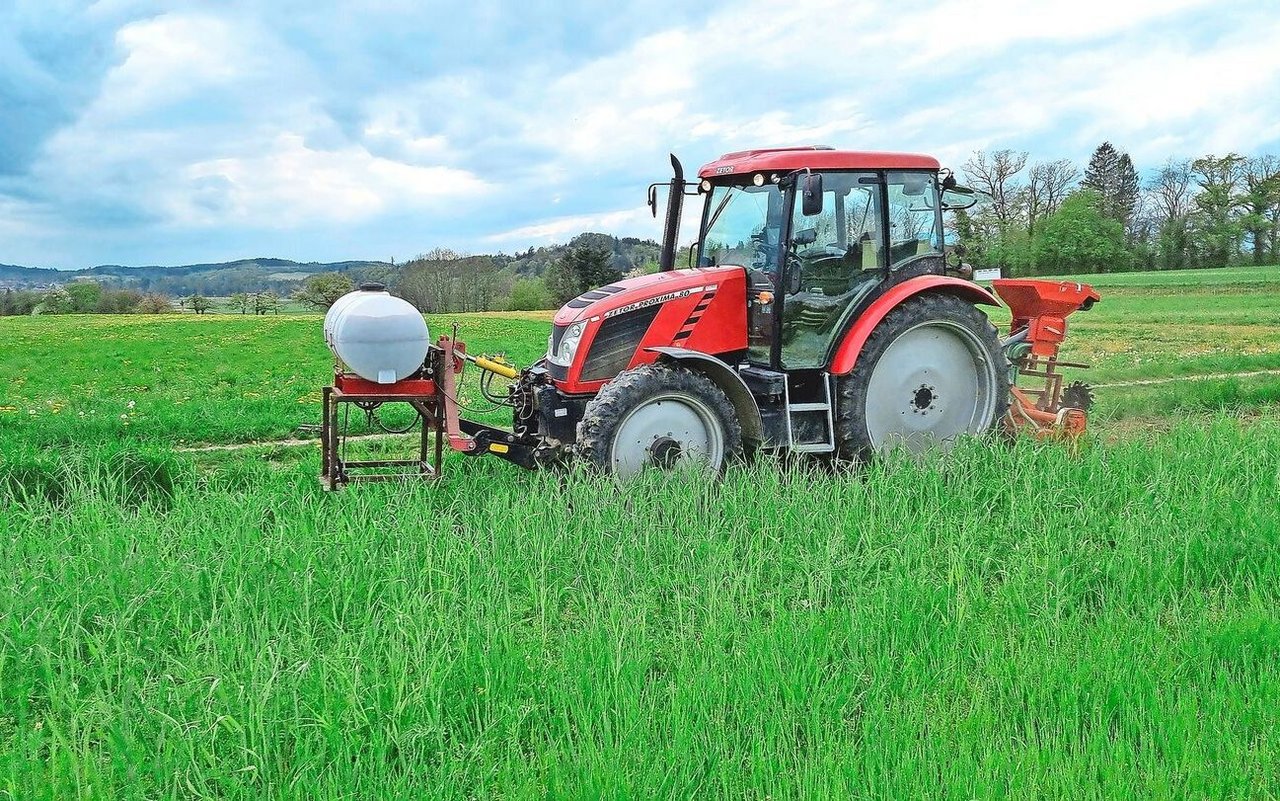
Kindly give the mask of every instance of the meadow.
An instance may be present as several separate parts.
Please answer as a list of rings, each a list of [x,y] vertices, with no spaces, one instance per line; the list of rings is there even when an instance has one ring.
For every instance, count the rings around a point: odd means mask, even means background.
[[[824,471],[764,460],[732,469],[719,485],[649,475],[624,493],[581,473],[528,474],[495,459],[451,459],[440,482],[357,486],[332,495],[319,491],[316,447],[280,444],[318,421],[319,390],[332,371],[317,315],[0,318],[0,562],[0,795],[15,798],[704,798],[1280,797],[1280,373],[1143,384],[1133,382],[1280,369],[1280,269],[1098,277],[1104,302],[1072,319],[1071,357],[1096,364],[1086,377],[1103,387],[1088,439],[1080,444],[971,442],[929,463],[887,459],[859,471]],[[470,348],[528,363],[545,350],[547,314],[431,316],[436,334],[457,326]],[[186,450],[240,442],[244,450]]]

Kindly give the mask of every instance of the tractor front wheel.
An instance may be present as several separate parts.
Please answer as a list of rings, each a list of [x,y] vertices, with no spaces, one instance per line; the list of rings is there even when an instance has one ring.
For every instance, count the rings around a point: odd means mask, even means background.
[[[625,480],[648,468],[671,470],[691,467],[718,474],[742,451],[741,429],[732,405],[722,390],[703,374],[663,364],[649,364],[619,374],[589,402],[577,427],[577,453],[594,467]]]
[[[931,448],[948,448],[961,436],[985,434],[998,424],[1009,406],[1009,365],[1002,351],[996,330],[981,310],[957,296],[932,294],[912,297],[888,313],[868,338],[851,373],[839,378],[836,416],[837,452],[839,457],[857,462],[898,447],[917,454]]]

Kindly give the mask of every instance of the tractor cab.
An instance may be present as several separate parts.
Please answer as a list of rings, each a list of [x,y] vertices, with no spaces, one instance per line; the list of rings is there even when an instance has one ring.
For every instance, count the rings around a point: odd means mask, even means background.
[[[937,161],[925,156],[839,152],[822,147],[732,153],[702,168],[698,190],[704,200],[695,264],[701,268],[732,264],[748,269],[749,358],[752,364],[784,370],[819,369],[829,366],[839,339],[861,306],[889,284],[910,276],[945,273],[943,220],[944,194]]]

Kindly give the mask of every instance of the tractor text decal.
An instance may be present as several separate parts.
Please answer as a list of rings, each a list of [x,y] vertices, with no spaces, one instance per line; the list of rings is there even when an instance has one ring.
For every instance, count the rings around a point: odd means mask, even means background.
[[[706,287],[697,287],[673,292],[633,303],[605,312],[603,316],[607,318],[659,304],[675,299],[686,297],[696,292],[701,292]]]

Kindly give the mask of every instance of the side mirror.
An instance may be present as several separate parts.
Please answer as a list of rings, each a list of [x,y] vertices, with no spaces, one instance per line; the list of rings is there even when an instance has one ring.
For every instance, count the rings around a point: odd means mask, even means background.
[[[807,173],[801,183],[802,205],[802,216],[815,216],[821,213],[823,209],[823,182],[821,173]]]
[[[967,209],[976,204],[979,199],[975,191],[967,187],[957,186],[943,191],[941,196],[942,206],[944,211]]]

